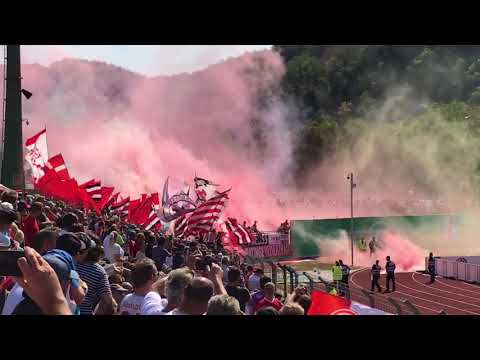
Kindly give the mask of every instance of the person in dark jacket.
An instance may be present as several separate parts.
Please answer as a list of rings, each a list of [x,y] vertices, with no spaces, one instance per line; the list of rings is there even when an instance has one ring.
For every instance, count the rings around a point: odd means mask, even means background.
[[[386,259],[386,286],[386,291],[384,292],[389,293],[390,291],[390,280],[392,283],[392,292],[396,291],[395,284],[395,268],[396,268],[395,264],[392,260],[391,262],[390,256],[387,256]]]
[[[341,266],[342,270],[342,280],[341,293],[348,297],[349,294],[349,281],[350,267],[345,264],[344,264],[342,260],[339,260],[339,265]]]
[[[373,293],[376,286],[378,292],[381,292],[381,288],[379,284],[380,277],[381,267],[379,264],[379,260],[376,260],[375,264],[372,266],[371,273],[371,293]]]
[[[430,275],[430,280],[429,284],[433,284],[435,281],[435,276],[436,272],[435,267],[435,260],[433,256],[433,253],[430,253],[429,255],[427,267],[428,272]]]

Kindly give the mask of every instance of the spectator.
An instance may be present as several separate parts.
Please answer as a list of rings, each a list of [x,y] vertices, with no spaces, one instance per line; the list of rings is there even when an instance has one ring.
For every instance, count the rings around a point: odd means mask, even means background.
[[[241,277],[241,273],[239,269],[235,267],[230,267],[228,273],[228,282],[226,287],[225,287],[227,294],[235,298],[239,302],[240,310],[245,313],[246,310],[246,305],[251,299],[250,293],[244,284]]]
[[[66,232],[59,236],[56,242],[56,248],[68,252],[74,259],[79,260],[81,250],[86,250],[86,247],[74,233]]]
[[[263,275],[263,270],[259,268],[257,268],[254,272],[248,279],[248,287],[250,291],[255,291],[260,289],[260,279]]]
[[[122,260],[124,255],[124,251],[118,243],[116,243],[117,231],[113,231],[107,235],[104,240],[103,245],[105,253],[105,256],[111,264],[120,263]]]
[[[32,247],[40,254],[42,255],[49,251],[49,250],[53,250],[56,246],[56,242],[58,237],[58,232],[52,228],[48,228],[40,231],[33,237]]]
[[[139,233],[135,242],[137,250],[136,254],[134,257],[134,261],[140,261],[146,258],[146,239],[144,234],[143,233]]]
[[[263,307],[255,314],[258,315],[280,315],[279,311],[276,309],[272,307]]]
[[[304,294],[299,296],[297,295],[295,296],[293,300],[297,303],[303,308],[305,316],[306,314],[307,316],[310,307],[311,305],[311,297],[308,295]]]
[[[158,274],[157,269],[153,261],[149,259],[144,259],[139,261],[135,264],[131,274],[132,281],[134,288],[134,293],[132,294],[126,295],[120,305],[120,315],[140,315],[140,312],[144,298],[152,289],[152,285],[156,282]]]
[[[266,284],[273,281],[270,277],[263,276],[260,280],[260,289],[252,293],[251,297],[251,301],[247,304],[246,308],[246,312],[248,315],[252,315],[256,312],[254,310],[257,303],[265,297],[264,290],[265,284]]]
[[[259,232],[258,231],[257,226],[257,221],[255,220],[251,228],[251,231],[255,233]]]
[[[124,279],[122,275],[116,271],[108,276],[108,280],[111,287],[115,284],[120,285],[121,285],[124,283]]]
[[[35,217],[40,228],[43,228],[51,224],[51,222],[43,211],[43,205],[42,203],[37,201],[32,204],[31,209],[31,215]]]
[[[11,235],[11,227],[16,219],[16,214],[12,206],[8,204],[2,203],[0,206],[0,250],[6,250],[10,248],[12,244]]]
[[[179,307],[168,313],[168,315],[202,315],[206,313],[208,306],[209,299],[214,295],[214,285],[211,280],[203,277],[195,277],[190,284],[186,287],[183,299]]]
[[[278,300],[275,296],[275,286],[276,285],[271,282],[268,283],[264,285],[264,294],[265,294],[264,298],[257,303],[255,307],[255,312],[258,312],[261,308],[266,307],[272,307],[276,309],[278,311],[282,308],[282,304],[279,299]]]
[[[147,234],[147,238],[145,250],[145,255],[149,258],[150,258],[151,260],[152,256],[153,247],[156,246],[157,242],[159,237],[151,231],[149,231],[145,234]]]
[[[219,254],[220,261],[219,264],[221,264],[224,276],[223,282],[224,281],[226,284],[228,281],[228,275],[230,262],[228,256],[222,256],[222,254]]]
[[[17,192],[13,190],[3,192],[1,197],[1,201],[4,202],[9,203],[14,206],[17,202],[18,200],[18,196]]]
[[[208,303],[207,311],[206,315],[243,315],[240,309],[240,305],[237,299],[231,296],[227,295],[216,295],[211,297]]]
[[[39,232],[39,226],[34,216],[30,214],[27,204],[23,201],[19,201],[17,205],[17,210],[20,215],[20,229],[23,231],[25,240],[25,246],[33,247],[33,236]]]
[[[118,284],[119,283],[114,283],[110,285],[110,289],[112,293],[112,296],[114,300],[115,309],[114,310],[114,314],[119,315],[121,315],[120,305],[126,296],[128,296],[127,294],[131,292],[128,288],[122,286],[122,283]]]
[[[178,245],[174,252],[174,254],[172,258],[172,269],[176,269],[184,266],[185,264],[184,250],[185,250],[183,245]]]
[[[129,244],[129,251],[130,257],[134,258],[135,260],[137,253],[144,244],[145,240],[145,236],[143,233],[139,232],[140,233],[136,234],[135,240],[131,240]]]
[[[169,273],[168,277],[157,282],[153,287],[153,291],[149,292],[145,297],[141,310],[141,315],[165,315],[178,307],[183,300],[185,288],[190,285],[194,277],[193,271],[185,267],[183,268],[175,269]],[[159,292],[166,294],[166,300],[162,299]],[[166,289],[163,291],[163,286]]]
[[[103,253],[100,247],[96,246],[95,248],[89,249],[86,253],[82,255],[76,267],[81,279],[87,283],[88,291],[85,298],[79,307],[82,315],[92,315],[97,307],[98,305],[98,314],[114,314],[114,303],[106,271],[98,263]]]
[[[68,301],[63,293],[59,278],[52,267],[34,249],[27,247],[25,250],[25,257],[19,259],[18,264],[23,276],[15,279],[16,283],[20,284],[24,291],[30,299],[34,301],[37,306],[37,314],[40,307],[40,313],[48,315],[71,315],[72,313],[69,307]]]
[[[290,303],[284,305],[279,312],[281,316],[282,315],[304,315],[304,309],[299,304],[295,303]]]
[[[43,261],[47,262],[54,271],[60,282],[62,292],[65,297],[71,314],[74,314],[76,310],[76,304],[69,298],[69,289],[73,282],[78,282],[79,278],[78,274],[74,269],[74,265],[72,257],[67,252],[60,250],[52,250],[43,256]],[[15,308],[12,313],[12,315],[40,315],[44,313],[40,305],[35,302],[25,291],[23,294],[23,299]]]
[[[157,245],[153,247],[152,252],[152,259],[159,270],[163,269],[167,257],[170,257],[171,255],[165,248],[165,243],[166,239],[164,237],[160,237],[157,242]]]
[[[74,224],[78,223],[78,217],[73,213],[66,213],[62,218],[61,216],[59,223],[59,227],[62,229],[59,234],[60,235],[65,232],[73,232],[72,228]]]

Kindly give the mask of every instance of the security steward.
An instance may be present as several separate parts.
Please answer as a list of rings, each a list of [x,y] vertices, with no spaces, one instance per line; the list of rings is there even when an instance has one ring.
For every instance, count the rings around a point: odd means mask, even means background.
[[[339,263],[340,262],[336,261],[334,266],[332,267],[333,279],[334,282],[338,293],[339,291],[340,293],[340,287],[342,279],[342,268]]]
[[[396,291],[395,284],[395,268],[396,268],[395,264],[392,260],[391,262],[390,256],[387,256],[386,259],[386,286],[386,291],[384,292],[389,293],[390,291],[390,281],[392,281],[392,292]]]
[[[376,260],[375,264],[372,266],[371,273],[371,294],[372,292],[373,294],[375,286],[377,288],[378,292],[381,292],[381,288],[379,284],[380,277],[381,267],[379,264],[379,260]]]
[[[430,253],[429,255],[427,267],[428,272],[430,275],[430,282],[428,283],[433,284],[435,281],[435,273],[436,275],[435,268],[435,260],[433,256],[433,253]]]
[[[348,295],[349,283],[349,279],[350,269],[347,265],[343,264],[343,260],[339,260],[339,265],[341,266],[342,270],[342,289],[340,290],[344,290],[341,292],[344,293],[346,295]]]

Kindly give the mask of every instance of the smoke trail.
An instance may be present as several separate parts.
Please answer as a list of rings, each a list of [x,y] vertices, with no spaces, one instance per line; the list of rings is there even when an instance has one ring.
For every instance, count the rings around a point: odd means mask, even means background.
[[[354,257],[354,266],[371,267],[376,260],[380,260],[383,268],[386,261],[386,256],[391,256],[391,260],[395,262],[396,266],[396,271],[403,272],[414,271],[424,269],[425,265],[424,258],[428,255],[428,251],[419,246],[407,237],[399,233],[393,232],[387,230],[383,235],[383,244],[382,248],[377,249],[371,257],[369,251],[360,251],[355,248]],[[316,244],[320,247],[322,254],[319,260],[329,263],[335,262],[337,260],[341,259],[346,263],[350,263],[351,254],[350,249],[350,240],[346,232],[342,231],[339,239],[329,239],[315,240]]]

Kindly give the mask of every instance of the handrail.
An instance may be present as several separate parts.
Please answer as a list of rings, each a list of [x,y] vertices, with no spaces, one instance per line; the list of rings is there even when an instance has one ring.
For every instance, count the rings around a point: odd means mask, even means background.
[[[294,290],[295,288],[295,282],[299,283],[298,282],[298,281],[299,280],[295,281],[295,276],[297,275],[295,271],[289,266],[285,266],[286,270],[289,272],[290,278],[290,290],[291,294]]]
[[[286,297],[288,293],[287,284],[287,270],[285,266],[279,263],[277,263],[277,266],[283,271],[284,287],[284,294]]]
[[[391,297],[387,297],[387,301],[388,301],[396,308],[397,312],[398,315],[402,315],[402,308],[400,304],[395,300]]]
[[[421,315],[421,314],[417,307],[413,304],[407,299],[403,301],[403,305],[404,304],[412,311],[414,315]]]
[[[276,284],[277,284],[277,266],[272,260],[268,260],[268,262],[271,268],[272,280],[273,283]]]
[[[314,280],[307,272],[303,272],[303,275],[309,280],[309,284],[310,290],[311,292],[314,288]]]

